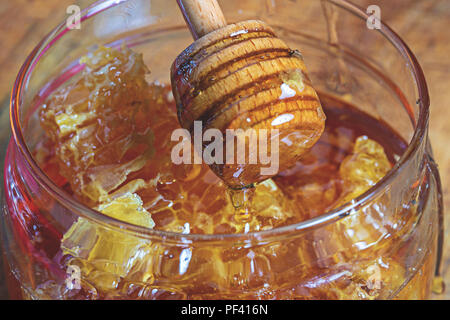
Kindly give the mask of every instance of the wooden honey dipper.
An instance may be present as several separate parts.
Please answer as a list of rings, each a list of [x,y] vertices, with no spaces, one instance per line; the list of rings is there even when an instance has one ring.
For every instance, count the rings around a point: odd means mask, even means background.
[[[279,129],[278,134],[269,135],[269,139],[278,139],[280,145],[272,151],[270,140],[267,144],[268,153],[275,152],[278,160],[278,172],[263,174],[261,170],[262,163],[250,163],[247,156],[246,164],[226,163],[224,154],[223,164],[210,164],[211,169],[231,187],[237,189],[245,187],[269,178],[277,173],[294,165],[317,141],[324,130],[325,118],[319,99],[307,75],[303,59],[299,52],[291,49],[280,39],[276,37],[273,30],[262,21],[250,20],[228,25],[216,0],[177,0],[195,41],[176,58],[171,69],[171,79],[174,97],[177,105],[178,117],[181,126],[193,133],[194,129],[194,121],[201,121],[203,131],[212,128],[220,130],[224,137],[226,129],[255,129],[259,138],[260,129]],[[226,137],[222,142],[225,150]],[[208,146],[204,142],[203,149]]]

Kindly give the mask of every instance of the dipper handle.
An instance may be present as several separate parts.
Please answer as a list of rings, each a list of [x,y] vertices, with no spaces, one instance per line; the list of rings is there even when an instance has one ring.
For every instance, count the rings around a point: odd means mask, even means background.
[[[192,34],[195,40],[215,30],[225,27],[227,23],[220,7],[216,0],[176,0],[180,8]]]

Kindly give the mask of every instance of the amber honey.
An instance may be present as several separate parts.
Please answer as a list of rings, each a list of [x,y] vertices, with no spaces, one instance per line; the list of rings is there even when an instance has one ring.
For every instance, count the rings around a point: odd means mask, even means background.
[[[40,109],[41,122],[49,140],[38,153],[44,168],[51,166],[48,175],[59,181],[64,181],[63,187],[84,203],[120,218],[120,211],[128,206],[141,208],[143,214],[132,214],[124,219],[135,224],[167,231],[191,233],[214,234],[259,231],[303,221],[323,213],[361,194],[385,175],[406,147],[406,143],[383,123],[350,106],[322,94],[328,113],[327,129],[317,146],[294,167],[246,192],[253,195],[247,200],[246,195],[228,190],[227,186],[204,164],[174,164],[171,160],[171,151],[176,143],[171,140],[171,134],[179,125],[169,87],[146,83],[144,76],[148,72],[139,55],[126,48],[124,52],[103,48],[81,61],[87,65],[82,79],[59,90]],[[237,221],[233,207],[245,206],[250,209],[248,221]]]
[[[34,154],[41,167],[52,180],[77,200],[113,218],[147,228],[184,234],[206,234],[215,235],[259,232],[301,223],[320,216],[343,205],[367,191],[386,175],[406,149],[407,143],[387,124],[334,97],[318,92],[327,119],[324,133],[316,145],[293,167],[255,186],[250,197],[243,196],[241,205],[232,202],[236,197],[206,164],[175,165],[169,156],[175,143],[169,137],[179,125],[170,86],[146,82],[145,77],[148,71],[140,55],[122,47],[121,51],[103,48],[81,60],[86,66],[80,78],[65,84],[50,96],[38,111],[45,136]],[[44,270],[59,268],[60,279],[35,284],[35,295],[64,298],[223,299],[322,299],[427,298],[435,255],[433,251],[425,254],[422,265],[412,276],[403,262],[412,250],[409,238],[415,224],[418,199],[413,198],[394,218],[383,214],[390,207],[381,199],[375,210],[364,208],[343,220],[312,232],[285,239],[273,240],[253,247],[239,243],[216,245],[182,243],[176,246],[142,239],[100,226],[84,218],[65,221],[68,228],[63,234],[53,230],[37,210],[30,217],[22,217],[18,212],[13,216],[18,235],[23,226],[18,220],[32,224],[40,241],[29,235],[31,255]],[[77,266],[81,273],[81,290],[68,290],[63,280],[67,266]],[[40,251],[53,258],[50,262],[40,259]],[[237,214],[242,204],[248,208],[244,216]]]

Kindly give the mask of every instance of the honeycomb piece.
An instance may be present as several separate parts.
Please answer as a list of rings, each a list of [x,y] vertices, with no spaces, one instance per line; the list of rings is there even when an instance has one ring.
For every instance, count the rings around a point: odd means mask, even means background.
[[[133,267],[135,263],[141,259],[147,249],[148,243],[143,240],[117,230],[105,228],[80,217],[64,235],[61,245],[64,254],[68,254],[73,257],[69,263],[74,264],[79,266],[86,280],[99,289],[104,290],[114,289],[119,284],[119,278],[127,275]],[[145,227],[152,228],[154,223],[149,214],[142,206],[142,201],[137,194],[128,193],[106,204],[101,205],[97,209],[106,215],[126,222]]]
[[[351,200],[360,195],[376,184],[380,179],[384,177],[391,168],[391,164],[388,159],[381,145],[365,136],[361,136],[356,139],[353,149],[352,155],[346,157],[340,166],[339,171],[340,175],[344,182],[343,185],[343,195],[339,201],[339,205]]]
[[[337,207],[357,197],[365,192],[387,174],[391,167],[391,165],[387,158],[381,145],[365,136],[361,136],[356,139],[352,154],[346,157],[339,168],[339,172],[343,182],[343,189],[342,194],[335,207]],[[375,254],[380,247],[380,243],[386,235],[391,234],[386,226],[391,225],[396,221],[391,222],[389,216],[385,214],[386,206],[380,200],[374,199],[372,204],[363,208],[347,217],[339,221],[336,225],[335,236],[345,238],[341,243],[343,246],[354,249],[348,251],[349,256],[356,253],[360,254],[364,251],[368,254]]]
[[[350,264],[341,264],[325,269],[321,272],[313,271],[308,271],[317,276],[309,276],[307,281],[299,283],[292,292],[288,292],[292,295],[285,297],[291,299],[299,296],[303,298],[328,300],[332,299],[341,300],[364,300],[387,299],[392,297],[405,280],[405,269],[393,259],[384,257],[379,257],[373,259],[354,261]],[[315,284],[320,282],[320,286]]]
[[[349,263],[358,259],[368,259],[382,255],[386,247],[392,245],[392,238],[385,242],[385,238],[392,233],[388,228],[391,223],[389,216],[385,214],[386,208],[380,200],[375,199],[368,205],[353,211],[346,217],[317,231],[315,236],[316,240],[314,247],[305,249],[313,251],[311,261],[318,261],[322,260],[325,268],[340,263]],[[329,209],[337,208],[362,194],[379,181],[390,169],[391,165],[387,158],[381,145],[365,136],[360,136],[355,141],[352,153],[344,158],[339,168],[339,173],[342,184],[342,190],[338,198]],[[334,257],[330,261],[329,257]]]
[[[132,224],[149,228],[154,228],[154,222],[151,217],[149,213],[143,208],[143,204],[141,199],[137,194],[128,193],[110,202],[105,204],[101,204],[97,209],[104,214],[122,221],[125,221]]]
[[[69,182],[74,193],[88,205],[94,206],[108,200],[108,194],[125,182],[129,174],[141,169],[154,152],[153,145],[154,136],[151,128],[152,114],[147,104],[158,103],[152,96],[152,90],[144,79],[149,69],[143,64],[142,56],[124,47],[120,50],[102,47],[79,60],[86,65],[80,78],[62,87],[49,98],[42,106],[39,113],[42,126],[53,143],[56,155],[59,160],[61,173]]]
[[[271,179],[267,180],[256,186],[253,197],[248,205],[252,210],[247,220],[243,221],[236,220],[236,210],[233,206],[227,187],[205,164],[195,180],[183,181],[175,179],[158,188],[160,197],[163,193],[163,198],[167,200],[166,204],[157,209],[153,206],[152,216],[155,220],[155,228],[167,231],[205,234],[242,233],[265,230],[279,226],[289,224],[292,218],[299,215],[302,206],[294,206]],[[148,189],[142,192],[149,193]]]

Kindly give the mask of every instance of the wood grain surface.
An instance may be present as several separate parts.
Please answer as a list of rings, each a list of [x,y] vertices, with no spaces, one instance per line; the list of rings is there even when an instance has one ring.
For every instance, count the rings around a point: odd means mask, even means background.
[[[436,161],[439,165],[444,191],[444,205],[447,212],[450,207],[450,128],[449,124],[450,116],[450,56],[450,0],[352,0],[363,8],[373,3],[380,6],[382,19],[390,25],[405,41],[416,55],[423,68],[429,87],[431,102],[430,136]],[[4,120],[8,115],[7,109],[9,102],[9,95],[16,75],[22,63],[41,38],[66,16],[66,8],[72,4],[77,4],[83,7],[92,2],[87,0],[0,0],[0,120]],[[450,241],[447,240],[444,249],[442,273],[448,288],[444,294],[432,296],[437,299],[450,299]],[[446,216],[446,239],[450,239],[450,219]],[[10,128],[0,127],[0,136],[8,135]],[[0,150],[0,165],[3,161],[4,150]],[[0,292],[5,280],[0,278]]]

